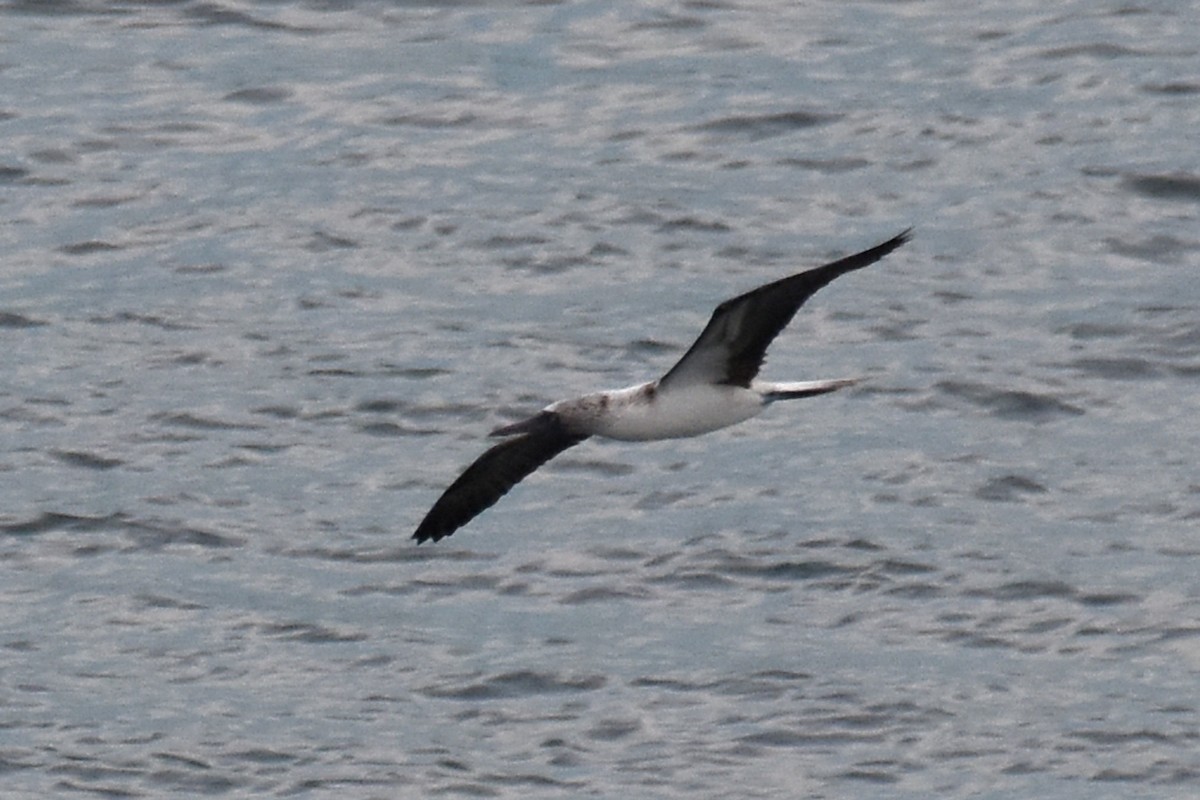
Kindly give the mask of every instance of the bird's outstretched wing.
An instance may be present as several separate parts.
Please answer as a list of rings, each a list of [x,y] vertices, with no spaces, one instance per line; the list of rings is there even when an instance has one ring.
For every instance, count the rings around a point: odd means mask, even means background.
[[[448,487],[416,529],[413,538],[419,543],[429,540],[437,541],[451,534],[497,501],[515,485],[553,457],[589,437],[569,432],[555,413],[543,412],[529,432],[507,440],[487,450]]]
[[[833,262],[765,285],[720,304],[699,337],[680,360],[659,381],[660,389],[696,383],[714,383],[747,387],[761,368],[768,346],[790,321],[803,303],[817,291],[842,274],[868,266],[909,240],[911,229],[907,229],[886,242],[864,251]]]

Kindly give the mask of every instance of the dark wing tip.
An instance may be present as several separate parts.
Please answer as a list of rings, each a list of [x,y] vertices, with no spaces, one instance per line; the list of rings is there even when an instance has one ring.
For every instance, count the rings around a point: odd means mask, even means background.
[[[911,225],[890,239],[864,251],[843,258],[811,271],[815,273],[832,273],[833,277],[874,263],[911,240],[913,229]]]
[[[432,509],[426,516],[411,537],[419,544],[429,541],[437,542],[453,533],[462,523],[452,524],[446,516],[441,514],[435,514]]]
[[[913,238],[914,226],[909,226],[887,242],[885,242],[883,246],[891,244],[893,249],[908,242]]]

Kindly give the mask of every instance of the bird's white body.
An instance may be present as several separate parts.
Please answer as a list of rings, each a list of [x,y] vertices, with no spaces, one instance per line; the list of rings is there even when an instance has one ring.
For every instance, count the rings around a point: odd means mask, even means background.
[[[689,437],[720,429],[746,420],[760,413],[765,404],[760,393],[745,387],[699,384],[659,391],[657,380],[623,389],[597,393],[553,404],[545,410],[560,414],[569,426],[577,421],[581,428],[596,436],[625,441],[643,441]]]
[[[819,381],[776,383],[755,381],[748,387],[709,383],[676,383],[665,389],[656,380],[621,389],[594,393],[577,398],[554,403],[543,410],[558,415],[570,430],[611,439],[629,441],[645,441],[692,437],[737,424],[758,415],[771,401],[788,396],[809,396],[834,390],[850,384],[853,380],[825,380]]]

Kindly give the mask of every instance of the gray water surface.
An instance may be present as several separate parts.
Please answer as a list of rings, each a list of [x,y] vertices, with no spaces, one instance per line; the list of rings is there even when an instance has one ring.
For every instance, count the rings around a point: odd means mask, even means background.
[[[89,2],[0,4],[0,690],[0,796],[67,797],[1188,798],[1200,792],[1200,426],[1200,15],[1195,3],[713,3]],[[856,389],[776,408],[747,424],[698,439],[635,445],[591,441],[564,454],[451,539],[417,548],[409,535],[436,496],[487,444],[486,431],[562,397],[661,375],[691,342],[721,299],[880,241],[912,224],[913,243],[822,291],[771,348],[768,379],[863,377]]]

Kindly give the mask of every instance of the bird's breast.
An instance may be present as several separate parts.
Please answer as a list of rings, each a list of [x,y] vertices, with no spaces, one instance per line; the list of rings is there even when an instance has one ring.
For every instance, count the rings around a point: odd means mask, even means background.
[[[604,402],[594,401],[591,405],[595,412],[592,434],[618,440],[642,441],[696,436],[741,422],[754,416],[763,409],[762,398],[757,392],[741,387],[706,384],[660,392],[654,383],[603,394]]]

